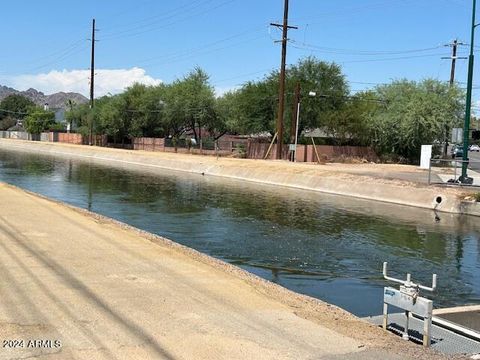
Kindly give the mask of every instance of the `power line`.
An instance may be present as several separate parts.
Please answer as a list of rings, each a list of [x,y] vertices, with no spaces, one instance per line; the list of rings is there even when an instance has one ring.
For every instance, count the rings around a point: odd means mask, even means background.
[[[172,62],[177,62],[183,58],[190,58],[194,55],[199,54],[206,54],[218,51],[236,46],[242,43],[251,41],[265,36],[256,36],[253,38],[249,38],[240,42],[231,44],[227,46],[214,49],[210,50],[209,48],[212,48],[220,44],[246,35],[261,32],[259,31],[266,27],[263,25],[257,27],[234,34],[222,39],[209,43],[190,49],[174,52],[170,54],[166,54],[161,56],[157,56],[137,61],[136,64],[140,64],[144,66],[148,66],[160,64],[166,64]],[[161,59],[161,57],[162,61],[156,62],[151,62],[151,60]]]
[[[199,5],[211,2],[212,0],[195,0],[188,3],[175,8],[168,11],[164,11],[160,14],[155,15],[147,17],[133,21],[128,22],[124,22],[120,25],[114,26],[107,28],[106,35],[117,35],[124,32],[134,29],[140,24],[144,26],[150,22],[155,20],[154,24],[166,20],[173,17],[178,14],[183,14],[189,11]],[[107,31],[110,29],[121,28],[125,26],[125,30],[115,31]]]
[[[304,43],[300,43],[294,40],[289,40],[293,43],[298,47],[304,48],[308,50],[316,50],[320,52],[335,54],[356,55],[366,56],[389,55],[395,55],[406,54],[431,51],[441,48],[443,46],[438,46],[426,48],[414,49],[401,50],[381,51],[362,50],[348,49],[337,48],[323,47]]]
[[[179,15],[187,15],[182,18],[178,20],[167,23],[163,23],[164,19],[148,24],[140,25],[136,27],[138,31],[133,28],[129,30],[121,31],[113,35],[106,36],[105,38],[102,38],[102,40],[111,40],[137,36],[149,32],[165,28],[175,24],[189,20],[190,18],[200,16],[217,9],[236,0],[227,0],[211,8],[198,12],[188,15],[188,12],[183,12]],[[161,26],[153,26],[159,22],[162,22]],[[205,3],[211,2],[213,0],[209,0]],[[144,30],[140,30],[144,28]]]
[[[438,57],[444,54],[435,53],[437,54],[435,54],[418,55],[412,56],[395,57],[387,58],[371,59],[365,60],[353,60],[339,62],[342,64],[351,63],[359,63],[378,62],[387,61],[404,60],[415,59],[419,58],[434,57]]]
[[[28,115],[28,113],[20,112],[13,111],[5,109],[0,109],[0,112],[8,113],[12,114],[23,115]]]

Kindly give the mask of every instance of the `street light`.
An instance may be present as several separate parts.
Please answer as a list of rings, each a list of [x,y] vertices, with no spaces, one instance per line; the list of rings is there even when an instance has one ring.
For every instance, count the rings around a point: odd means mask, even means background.
[[[295,135],[295,145],[294,158],[294,162],[297,162],[297,154],[298,134],[299,128],[300,112],[301,100],[299,100],[297,106],[296,128]],[[316,92],[314,91],[309,91],[308,96],[313,97],[317,96],[316,95]]]
[[[480,24],[475,24],[476,0],[473,0],[472,18],[471,35],[470,50],[468,70],[467,88],[466,101],[465,118],[464,122],[463,141],[462,175],[459,179],[461,183],[469,184],[473,184],[473,179],[467,176],[468,156],[469,134],[470,124],[471,108],[472,88],[473,78],[474,56],[474,36],[475,28]]]

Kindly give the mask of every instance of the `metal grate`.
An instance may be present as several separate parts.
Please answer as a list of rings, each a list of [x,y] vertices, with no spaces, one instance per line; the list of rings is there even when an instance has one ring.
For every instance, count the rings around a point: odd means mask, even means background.
[[[480,342],[473,340],[441,327],[433,324],[432,329],[431,347],[436,350],[446,354],[467,354],[469,355],[480,354]],[[414,317],[410,317],[409,326],[409,338],[420,345],[422,343],[423,321]],[[405,315],[402,313],[396,313],[394,314],[389,314],[389,319],[388,330],[400,336],[402,335],[404,329],[402,325],[405,321]],[[383,315],[371,317],[366,318],[364,319],[371,323],[380,326],[382,325]]]

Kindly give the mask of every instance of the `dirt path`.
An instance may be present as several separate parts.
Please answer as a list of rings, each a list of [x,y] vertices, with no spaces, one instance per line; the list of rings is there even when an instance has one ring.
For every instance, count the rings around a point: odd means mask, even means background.
[[[293,293],[229,265],[164,239],[123,226],[111,220],[75,209],[0,183],[0,339],[2,343],[0,359],[34,358],[43,359],[371,359],[441,358],[434,353],[408,343],[369,325],[340,309],[313,299]]]

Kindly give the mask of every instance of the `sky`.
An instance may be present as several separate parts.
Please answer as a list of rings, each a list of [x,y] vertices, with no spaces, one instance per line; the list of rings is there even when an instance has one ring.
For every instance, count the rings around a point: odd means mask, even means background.
[[[211,84],[219,95],[250,80],[258,80],[280,65],[281,45],[276,41],[281,39],[281,30],[268,24],[282,22],[284,0],[188,0],[169,1],[147,0],[84,0],[80,1],[36,0],[15,0],[2,3],[2,20],[0,24],[3,49],[0,59],[0,84],[23,90],[33,87],[48,94],[59,91],[76,91],[88,96],[92,19],[96,18],[95,69],[95,92],[97,97],[121,92],[124,88],[136,82],[152,85],[181,78],[198,65],[210,75]],[[286,64],[295,64],[299,59],[309,56],[340,64],[353,93],[398,79],[420,80],[426,78],[449,81],[451,62],[451,47],[445,46],[455,39],[469,45],[472,10],[472,0],[290,0],[289,24],[299,29],[290,31]],[[458,59],[456,69],[456,79],[462,87],[466,87],[467,60]],[[474,81],[474,101],[480,104],[480,64],[477,59]],[[458,56],[468,56],[469,46],[461,45],[458,51]],[[480,32],[475,43],[480,45]],[[480,46],[476,46],[476,55],[479,55]]]

